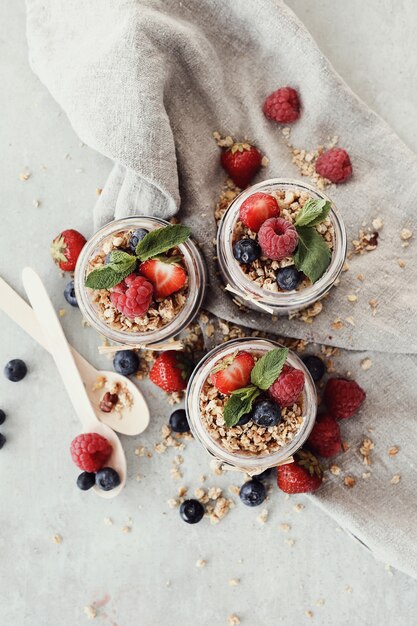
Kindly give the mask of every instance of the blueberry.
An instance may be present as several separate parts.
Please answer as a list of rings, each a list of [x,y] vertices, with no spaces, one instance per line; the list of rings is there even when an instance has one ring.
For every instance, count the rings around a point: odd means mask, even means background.
[[[278,269],[276,276],[276,280],[278,285],[282,290],[287,291],[295,290],[300,282],[301,277],[301,273],[297,271],[295,267],[291,266]]]
[[[120,483],[120,479],[119,475],[116,470],[110,467],[104,467],[96,473],[95,478],[95,482],[97,486],[101,489],[105,491],[109,491],[117,487]]]
[[[176,409],[171,415],[169,419],[169,424],[172,430],[177,433],[184,433],[190,431],[185,409]]]
[[[198,500],[190,499],[183,502],[180,507],[180,515],[184,521],[190,524],[194,524],[199,522],[203,518],[204,514],[204,507]]]
[[[2,449],[6,441],[6,437],[2,434],[0,432],[0,449]]]
[[[88,490],[94,486],[96,480],[96,476],[94,472],[82,472],[78,477],[76,483],[79,488],[80,489],[84,491]]]
[[[261,249],[259,245],[255,240],[248,238],[239,241],[234,245],[233,250],[233,254],[235,258],[239,263],[243,264],[247,264],[251,263],[256,260],[261,256]]]
[[[263,484],[255,478],[244,483],[240,489],[240,493],[239,493],[241,501],[246,505],[252,507],[260,505],[265,500],[266,496],[266,490]]]
[[[324,374],[326,369],[324,362],[318,357],[314,355],[308,355],[303,358],[303,361],[308,370],[309,371],[314,382],[320,381]]]
[[[0,409],[0,424],[1,426],[4,422],[6,418],[6,415],[4,411]]]
[[[250,412],[241,416],[241,417],[237,423],[237,426],[242,426],[248,423],[252,418],[252,416]]]
[[[70,305],[74,307],[78,307],[77,299],[76,298],[74,285],[74,281],[70,281],[66,286],[64,290],[64,296],[67,301]]]
[[[4,369],[4,374],[9,380],[13,382],[17,382],[21,380],[26,376],[27,372],[27,367],[24,361],[20,359],[13,359],[7,363]]]
[[[256,402],[251,412],[252,419],[257,425],[267,427],[271,427],[277,425],[281,420],[281,408],[273,401],[269,399],[262,399]]]
[[[141,228],[133,232],[129,244],[129,246],[132,252],[135,252],[137,246],[139,242],[143,240],[144,238],[149,232],[148,230]]]
[[[115,371],[121,374],[126,376],[131,375],[137,372],[139,368],[139,360],[138,356],[135,351],[129,350],[122,350],[117,352],[113,360],[113,364]]]

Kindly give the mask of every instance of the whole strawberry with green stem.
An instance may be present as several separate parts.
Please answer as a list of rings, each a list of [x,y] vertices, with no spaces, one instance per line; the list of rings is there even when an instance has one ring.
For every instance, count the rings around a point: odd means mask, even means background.
[[[256,147],[246,143],[235,143],[229,148],[223,150],[221,154],[221,164],[236,186],[242,189],[248,186],[261,167],[262,163],[262,154]]]
[[[316,490],[321,486],[323,478],[323,473],[319,462],[313,454],[307,451],[301,450],[296,453],[293,463],[282,465],[277,468],[277,484],[280,489],[286,493],[291,494],[312,492]]]
[[[165,391],[170,392],[182,391],[186,388],[188,380],[192,370],[192,364],[189,358],[185,355],[178,351],[171,350],[162,353],[156,359],[150,371],[149,376],[153,383]]]
[[[51,245],[51,252],[54,262],[58,265],[61,270],[70,272],[75,270],[76,263],[80,253],[86,242],[85,236],[73,229],[63,230],[57,237],[55,237]]]

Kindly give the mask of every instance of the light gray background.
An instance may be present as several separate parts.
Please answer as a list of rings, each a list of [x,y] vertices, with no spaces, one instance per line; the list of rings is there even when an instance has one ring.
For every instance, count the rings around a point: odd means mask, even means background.
[[[293,625],[310,621],[304,613],[310,609],[314,614],[311,622],[325,626],[416,624],[416,581],[388,569],[303,497],[286,498],[275,490],[266,506],[271,514],[265,526],[256,521],[259,511],[238,505],[217,527],[204,520],[194,527],[185,525],[165,503],[182,483],[194,490],[203,471],[209,476],[207,484],[223,486],[240,482],[236,476],[210,477],[209,462],[194,442],[184,452],[183,480],[176,484],[169,475],[174,452],[148,459],[134,456],[135,446],[144,445],[151,449],[170,411],[153,387],[142,383],[151,404],[152,420],[149,430],[137,440],[124,438],[130,476],[125,493],[111,503],[80,492],[73,486],[76,473],[66,449],[79,427],[50,357],[2,314],[0,318],[0,365],[17,356],[27,361],[30,375],[17,385],[0,378],[0,405],[9,415],[1,430],[9,440],[0,455],[0,623],[9,626],[31,625],[73,626],[89,622],[82,607],[106,599],[94,622],[103,626],[224,625],[230,612],[239,615],[243,624],[254,626]],[[44,277],[57,308],[66,307],[67,314],[62,321],[70,340],[98,366],[96,334],[81,326],[79,312],[68,307],[61,293],[66,282],[52,265],[48,251],[51,238],[63,228],[74,227],[90,236],[96,187],[103,186],[111,164],[79,143],[66,118],[27,66],[24,6],[21,0],[12,3],[2,0],[0,7],[0,60],[1,108],[0,137],[1,275],[21,292],[20,273],[25,264],[32,264]],[[292,0],[287,3],[296,11],[350,87],[391,124],[410,148],[417,150],[417,59],[415,37],[417,6],[412,0],[349,0]],[[241,578],[238,588],[228,586],[229,578]],[[287,535],[279,529],[281,522],[293,526]],[[200,557],[207,560],[206,568],[198,569],[195,564]],[[58,532],[64,541],[56,546],[51,539]],[[129,520],[133,530],[128,535],[121,531]],[[32,173],[26,182],[19,180],[20,172]],[[296,514],[294,504],[305,503],[305,509]],[[105,526],[104,517],[112,517],[113,526]],[[139,483],[134,478],[139,472],[144,477]],[[287,543],[288,537],[296,541],[292,548]]]

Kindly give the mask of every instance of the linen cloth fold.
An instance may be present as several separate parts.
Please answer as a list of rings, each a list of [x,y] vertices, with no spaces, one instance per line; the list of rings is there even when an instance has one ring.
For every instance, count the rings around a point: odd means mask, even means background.
[[[31,65],[69,117],[76,132],[85,143],[114,160],[115,165],[95,208],[95,226],[126,215],[149,214],[168,219],[178,212],[182,222],[190,225],[204,252],[209,267],[210,297],[206,305],[214,315],[249,327],[349,349],[343,356],[352,361],[352,371],[369,393],[359,420],[345,424],[356,444],[351,446],[353,461],[362,462],[356,447],[370,423],[375,424],[375,463],[369,483],[358,472],[356,488],[349,489],[333,476],[314,499],[385,559],[411,574],[417,575],[416,533],[411,524],[415,475],[413,452],[415,436],[411,407],[416,405],[415,377],[417,373],[414,356],[417,351],[417,302],[416,243],[411,239],[407,247],[402,247],[401,229],[416,230],[417,158],[381,119],[357,99],[332,68],[302,24],[280,0],[150,0],[88,0],[27,0],[27,27]],[[272,177],[300,178],[279,126],[265,119],[261,107],[266,96],[278,87],[289,84],[301,93],[302,116],[292,127],[291,144],[310,151],[337,134],[352,158],[354,176],[349,183],[327,189],[345,220],[349,240],[355,239],[363,223],[370,224],[378,214],[384,221],[376,251],[354,256],[347,271],[325,301],[323,311],[311,325],[283,318],[271,323],[270,315],[250,311],[243,314],[225,293],[216,273],[212,241],[216,231],[213,209],[226,176],[219,165],[219,150],[212,138],[213,130],[239,138],[250,137],[269,159],[269,166],[261,171],[255,182]],[[401,465],[401,482],[391,485],[386,479],[392,463],[385,450],[394,442],[402,448],[394,463]],[[373,351],[374,369],[356,375],[360,354],[356,351]],[[354,292],[359,298],[353,305],[346,297]],[[394,421],[396,442],[391,441]]]

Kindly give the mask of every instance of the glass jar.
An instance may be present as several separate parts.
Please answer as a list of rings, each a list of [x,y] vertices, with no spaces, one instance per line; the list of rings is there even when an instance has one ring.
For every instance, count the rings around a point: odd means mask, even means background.
[[[158,344],[169,340],[178,335],[184,328],[190,324],[197,314],[204,298],[207,281],[207,271],[203,257],[195,243],[190,239],[178,246],[183,258],[183,262],[188,275],[188,289],[184,305],[172,320],[155,330],[136,332],[113,328],[99,316],[96,306],[91,297],[92,290],[85,286],[85,279],[90,270],[89,264],[91,259],[101,250],[104,243],[108,238],[117,233],[143,228],[150,231],[170,224],[164,220],[159,218],[144,216],[135,216],[112,221],[101,228],[91,237],[82,250],[77,262],[74,279],[76,295],[79,307],[86,320],[100,333],[109,340],[123,345],[132,346],[139,344]]]
[[[253,186],[240,193],[231,203],[219,224],[217,236],[217,249],[219,268],[224,282],[237,300],[244,305],[255,310],[267,312],[274,315],[288,314],[310,306],[327,294],[341,273],[345,261],[347,248],[347,240],[345,227],[339,213],[330,198],[310,185],[298,181],[282,179],[271,179]],[[247,198],[256,192],[270,193],[276,191],[292,192],[293,190],[306,193],[313,198],[328,200],[332,206],[329,216],[334,230],[332,255],[329,266],[321,278],[315,283],[300,289],[286,292],[280,292],[269,291],[248,278],[233,255],[233,240],[235,227],[238,220],[240,207]]]
[[[220,360],[238,350],[253,352],[260,355],[272,349],[282,347],[279,343],[271,340],[252,338],[248,337],[231,340],[213,349],[198,363],[188,383],[185,402],[185,406],[190,427],[195,438],[201,443],[205,450],[226,466],[246,472],[251,475],[259,474],[268,468],[277,466],[293,455],[301,447],[308,437],[315,422],[317,406],[316,388],[310,374],[304,364],[293,352],[289,351],[286,363],[304,372],[305,378],[305,383],[302,395],[302,423],[298,431],[290,442],[275,451],[258,455],[245,453],[230,452],[211,437],[202,421],[200,406],[200,399],[202,390],[206,381],[213,369]]]

